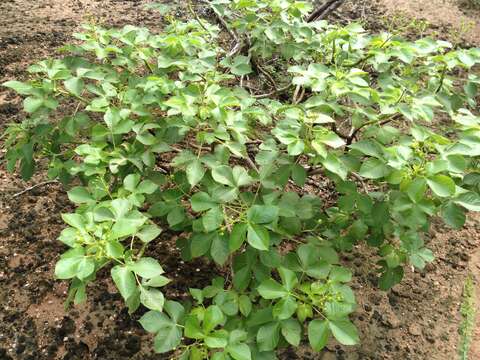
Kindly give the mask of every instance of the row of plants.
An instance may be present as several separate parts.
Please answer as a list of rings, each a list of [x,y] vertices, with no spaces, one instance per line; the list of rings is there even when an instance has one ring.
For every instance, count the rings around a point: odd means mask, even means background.
[[[378,256],[378,287],[385,291],[401,281],[406,265],[421,269],[435,257],[425,244],[432,217],[440,216],[451,228],[463,227],[467,210],[480,211],[480,121],[476,102],[480,78],[474,68],[480,61],[480,49],[452,49],[451,43],[427,38],[412,42],[387,33],[369,34],[359,24],[335,25],[322,20],[306,21],[313,8],[308,2],[289,0],[213,0],[205,4],[211,10],[211,20],[200,18],[189,2],[192,19],[183,23],[165,12],[166,27],[159,34],[133,25],[111,30],[95,24],[85,25],[74,44],[64,47],[65,57],[44,60],[29,67],[29,81],[9,81],[3,85],[24,96],[25,120],[10,125],[5,133],[7,168],[30,180],[37,167],[48,166],[48,177],[64,182],[76,212],[61,215],[66,225],[58,239],[69,248],[56,263],[55,277],[71,280],[67,303],[82,303],[98,271],[107,267],[131,314],[144,305],[148,310],[139,321],[146,331],[154,334],[154,351],[183,359],[274,359],[280,348],[300,345],[305,338],[315,352],[324,349],[332,335],[341,345],[357,345],[360,336],[349,317],[355,310],[355,296],[349,285],[353,273],[341,263],[339,255],[362,243],[374,248]],[[218,275],[207,288],[191,288],[185,301],[165,299],[163,288],[171,282],[158,259],[146,256],[149,247],[159,247],[176,233],[184,262],[202,256],[217,265]],[[329,181],[336,190],[326,199],[320,185]],[[316,191],[303,191],[306,183]]]

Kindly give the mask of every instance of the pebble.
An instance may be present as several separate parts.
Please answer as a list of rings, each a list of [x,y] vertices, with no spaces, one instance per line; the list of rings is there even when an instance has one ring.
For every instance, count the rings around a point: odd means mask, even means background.
[[[416,336],[420,336],[422,332],[421,329],[421,327],[417,324],[411,324],[408,329],[408,331],[411,335]]]

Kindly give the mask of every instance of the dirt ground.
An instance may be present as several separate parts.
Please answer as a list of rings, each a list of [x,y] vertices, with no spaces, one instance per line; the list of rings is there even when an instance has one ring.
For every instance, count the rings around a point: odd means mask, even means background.
[[[141,328],[137,321],[143,311],[129,316],[106,271],[100,273],[97,280],[88,290],[88,303],[68,310],[62,308],[68,284],[53,279],[54,264],[64,247],[56,239],[63,226],[59,213],[72,209],[61,186],[54,184],[41,187],[14,198],[13,194],[46,178],[40,172],[28,185],[19,180],[17,175],[8,174],[0,166],[0,359],[49,359],[166,359],[166,355],[154,355],[151,349],[151,339]],[[457,358],[458,329],[461,318],[459,312],[464,281],[469,271],[476,276],[477,293],[480,298],[480,216],[471,215],[463,229],[454,232],[436,221],[427,240],[437,257],[423,272],[408,271],[405,280],[388,292],[381,292],[375,288],[376,276],[373,272],[375,259],[368,250],[360,246],[343,259],[355,272],[353,285],[359,305],[354,317],[361,334],[361,344],[354,347],[343,347],[332,343],[322,354],[314,354],[303,348],[299,350],[285,349],[283,359],[346,359],[442,360]],[[1,0],[0,5],[0,82],[15,78],[25,78],[28,64],[56,53],[58,47],[70,41],[72,32],[78,29],[81,22],[93,17],[113,27],[131,24],[158,27],[160,19],[154,12],[144,10],[145,0]],[[344,21],[359,17],[376,30],[400,13],[428,20],[437,35],[462,42],[480,44],[480,25],[478,13],[452,0],[431,0],[427,2],[400,0],[369,0],[347,3],[334,18]],[[162,240],[150,249],[150,255],[159,259],[168,274],[176,278],[167,288],[167,297],[181,298],[192,284],[199,286],[208,283],[213,271],[208,263],[198,261],[184,265],[179,263],[173,234],[164,233]],[[9,122],[22,120],[21,99],[0,87],[0,133]],[[480,359],[480,322],[477,327],[470,359]],[[0,150],[0,161],[5,151]],[[464,23],[474,24],[465,28]]]

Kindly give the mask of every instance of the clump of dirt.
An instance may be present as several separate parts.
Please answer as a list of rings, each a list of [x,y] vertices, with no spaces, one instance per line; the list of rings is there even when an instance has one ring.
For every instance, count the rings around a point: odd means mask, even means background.
[[[88,303],[65,310],[63,306],[67,290],[67,283],[53,280],[54,263],[65,249],[56,239],[63,227],[60,213],[71,211],[72,207],[60,185],[52,184],[37,188],[13,199],[13,194],[31,184],[41,182],[45,177],[40,173],[28,185],[1,169],[0,174],[0,294],[0,359],[103,359],[168,359],[167,355],[155,355],[152,350],[151,337],[142,330],[137,321],[146,309],[141,309],[132,316],[128,314],[111,281],[108,270],[101,271],[96,282],[88,287]],[[477,275],[477,289],[480,271],[480,216],[472,216],[462,230],[452,231],[439,222],[434,223],[427,243],[438,257],[421,272],[408,271],[403,282],[387,293],[376,290],[375,257],[369,248],[359,246],[351,253],[344,256],[343,261],[355,271],[353,285],[359,305],[353,318],[361,333],[361,344],[354,347],[344,347],[332,342],[322,354],[312,353],[306,345],[298,349],[285,349],[283,359],[413,359],[441,360],[456,357],[460,317],[459,310],[464,279],[469,271]],[[148,0],[10,0],[0,2],[0,59],[0,82],[15,78],[25,78],[27,65],[46,56],[55,56],[57,47],[72,40],[71,34],[79,29],[80,24],[92,16],[109,26],[138,25],[153,28],[162,26],[160,17],[151,11],[142,10]],[[216,270],[203,260],[183,264],[175,245],[176,235],[166,232],[147,255],[158,258],[173,281],[166,287],[167,297],[181,299],[185,297],[189,286],[200,287],[209,283]],[[427,9],[435,9],[441,19],[451,21],[460,10],[456,7],[434,7],[440,0],[420,4],[414,1],[377,0],[377,2],[361,1],[347,3],[333,18],[345,22],[352,18],[362,19],[370,28],[379,29],[383,24],[377,20],[401,9],[423,17],[428,15]],[[23,117],[21,99],[0,87],[0,130],[9,122],[18,121]],[[472,359],[480,358],[480,325],[472,346]],[[474,36],[471,41],[480,41]]]

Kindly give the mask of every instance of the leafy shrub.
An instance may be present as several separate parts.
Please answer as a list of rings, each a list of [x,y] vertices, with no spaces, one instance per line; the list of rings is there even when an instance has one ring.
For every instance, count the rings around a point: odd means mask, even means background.
[[[155,335],[154,350],[161,353],[175,349],[182,359],[273,359],[278,348],[299,345],[305,336],[314,350],[321,351],[332,336],[343,345],[355,345],[360,339],[349,316],[355,309],[355,296],[348,285],[353,274],[340,263],[338,252],[347,252],[362,242],[378,250],[379,288],[386,290],[401,281],[405,265],[421,269],[434,257],[423,241],[432,217],[439,215],[453,228],[464,226],[466,210],[480,211],[479,183],[480,117],[475,112],[479,76],[467,73],[480,61],[480,49],[452,51],[449,42],[426,39],[410,42],[386,33],[370,35],[356,23],[343,27],[320,21],[309,23],[303,19],[311,9],[308,3],[290,0],[213,1],[211,5],[234,42],[219,36],[222,28],[199,18],[184,23],[167,16],[170,23],[159,35],[142,28],[106,29],[96,25],[87,25],[84,32],[76,35],[79,44],[68,46],[66,58],[44,60],[28,68],[33,77],[27,82],[10,81],[5,84],[24,96],[25,121],[7,128],[8,170],[19,169],[24,179],[30,179],[40,158],[48,161],[48,176],[72,184],[67,197],[77,205],[76,212],[61,215],[67,225],[58,239],[70,248],[56,264],[55,274],[58,279],[72,279],[67,301],[84,302],[87,287],[101,267],[111,267],[111,276],[131,313],[141,305],[151,310],[140,319],[144,328]],[[217,264],[220,276],[204,289],[190,288],[193,305],[165,299],[161,289],[170,282],[157,259],[143,255],[150,244],[161,241],[162,228],[179,235],[178,245],[185,261],[202,256]],[[319,186],[313,179],[319,175],[336,188],[328,199],[299,191],[307,182]]]

